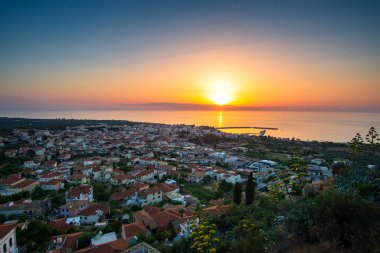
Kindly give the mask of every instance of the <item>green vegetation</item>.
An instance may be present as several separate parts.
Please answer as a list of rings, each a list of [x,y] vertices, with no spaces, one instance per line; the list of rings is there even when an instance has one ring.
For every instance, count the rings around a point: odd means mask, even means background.
[[[191,249],[192,249],[197,252],[201,253],[205,252],[212,253],[216,253],[216,245],[218,244],[219,240],[216,236],[216,225],[211,223],[207,221],[203,221],[190,235],[191,245]]]
[[[207,184],[202,184],[186,183],[185,182],[181,188],[182,193],[186,194],[190,194],[195,197],[199,199],[202,203],[207,203],[211,200],[220,198],[223,194],[221,192],[217,190],[213,190],[211,186],[210,188],[212,181]]]
[[[59,232],[49,226],[45,222],[38,220],[32,220],[28,225],[27,229],[23,230],[17,230],[17,236],[18,244],[21,245],[27,244],[27,252],[43,252],[46,248],[46,243],[50,240],[51,236],[59,234],[57,233]]]
[[[107,185],[97,182],[93,182],[95,183],[92,183],[94,197],[96,201],[108,201],[111,194],[109,190],[108,189]]]

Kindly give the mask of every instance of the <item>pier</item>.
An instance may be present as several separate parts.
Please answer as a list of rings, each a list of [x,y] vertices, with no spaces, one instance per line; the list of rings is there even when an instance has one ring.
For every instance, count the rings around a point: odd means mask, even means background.
[[[278,130],[278,128],[266,127],[249,126],[232,126],[230,127],[217,127],[216,129],[220,130],[227,129],[252,129],[269,130]]]

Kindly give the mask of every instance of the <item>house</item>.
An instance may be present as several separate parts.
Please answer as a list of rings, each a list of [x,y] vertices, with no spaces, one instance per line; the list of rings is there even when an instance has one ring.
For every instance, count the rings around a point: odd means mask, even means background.
[[[15,253],[19,250],[17,248],[16,235],[16,230],[17,224],[1,224],[0,227],[0,252],[3,253]]]
[[[87,208],[79,212],[78,215],[80,218],[81,224],[90,224],[92,225],[103,220],[104,219],[106,215],[110,210],[108,206],[103,204],[93,203],[89,203],[91,204],[88,204]]]
[[[46,162],[45,161],[44,168],[47,169],[52,169],[57,167],[57,162],[54,160],[50,160]]]
[[[133,196],[136,196],[138,191],[135,189],[130,189],[125,191],[113,193],[110,198],[111,200],[118,201],[123,201]]]
[[[138,221],[130,224],[122,224],[121,228],[122,230],[121,234],[123,239],[129,242],[135,238],[133,237],[137,237],[141,234],[150,234],[149,230],[147,229],[142,221]]]
[[[33,150],[35,151],[35,155],[37,156],[41,156],[45,154],[45,148],[41,147],[37,147]]]
[[[61,206],[60,205],[59,211],[60,209],[60,215],[62,215],[64,217],[73,217],[78,216],[80,212],[88,207],[88,201],[86,200],[73,200]]]
[[[0,214],[7,215],[14,215],[19,216],[24,215],[32,217],[37,217],[45,215],[51,210],[51,202],[48,198],[44,200],[36,200],[32,201],[31,199],[23,199],[15,201],[11,201],[7,203],[3,204],[0,204]]]
[[[157,213],[162,211],[160,207],[153,206],[149,205],[145,205],[143,208],[143,210],[147,212],[150,215],[154,213]]]
[[[93,191],[92,186],[86,185],[81,185],[74,187],[67,191],[66,190],[65,197],[66,202],[69,202],[75,200],[86,200],[90,202],[92,202],[94,201],[93,196]]]
[[[25,180],[26,179],[22,177],[21,174],[10,174],[5,178],[0,180],[0,188],[5,189],[5,188],[9,188],[16,184],[21,182]]]
[[[13,189],[17,189],[17,191],[23,191],[31,193],[35,188],[36,187],[40,184],[38,180],[32,179],[26,179],[18,183],[13,185],[12,187]]]
[[[200,169],[194,169],[196,170],[192,170],[192,171],[188,176],[188,181],[191,182],[199,183],[202,182],[203,179],[205,175],[204,176],[204,171]]]
[[[128,248],[129,244],[126,240],[122,239],[117,239],[119,240],[112,241],[104,244],[93,246],[88,247],[74,252],[75,253],[119,253],[126,252],[124,251]]]
[[[38,168],[40,164],[38,163],[33,162],[35,161],[25,161],[23,167],[24,165],[24,168],[34,169]]]
[[[52,253],[52,252],[56,253],[60,253],[75,252],[78,248],[78,240],[83,234],[83,232],[78,232],[70,234],[65,234],[54,236],[52,236],[47,250],[46,253]]]
[[[4,155],[10,158],[12,158],[16,156],[17,154],[17,150],[11,149],[13,150],[8,150],[4,152]]]
[[[91,178],[95,180],[101,179],[102,175],[102,170],[98,167],[94,167],[92,170]]]
[[[44,180],[39,180],[42,181],[49,181],[55,179],[63,179],[65,178],[65,174],[61,172],[57,171],[54,171],[54,172],[46,174],[44,175],[46,175],[46,179]]]
[[[47,182],[40,182],[40,185],[43,190],[52,191],[57,191],[64,188],[64,180],[62,179],[54,179]]]
[[[132,213],[134,214],[133,215],[133,219],[134,223],[138,222],[142,222],[145,226],[146,227],[150,229],[150,230],[154,230],[158,228],[158,225],[150,215],[147,211],[143,210]]]
[[[66,232],[69,228],[74,227],[74,225],[67,222],[68,219],[66,218],[61,218],[59,219],[51,220],[48,222],[48,226],[51,227],[55,228],[60,233],[66,233]]]
[[[136,175],[135,177],[138,182],[143,182],[147,183],[155,181],[155,175],[154,170],[147,170],[142,172],[141,172],[137,174]]]
[[[126,174],[117,174],[119,175],[115,175],[111,176],[111,183],[114,185],[126,185],[130,183],[132,181],[134,181],[134,177],[132,175]]]
[[[165,195],[169,193],[172,193],[179,192],[179,187],[175,184],[160,183],[155,186],[162,190],[163,194]]]
[[[169,210],[165,211],[151,214],[152,219],[155,221],[158,226],[158,229],[164,230],[165,228],[166,230],[170,222],[176,222],[179,224],[185,223],[186,221],[186,219],[182,218],[179,213],[173,212]]]
[[[138,195],[140,200],[142,203],[142,205],[148,204],[159,203],[162,201],[162,197],[163,197],[161,189],[157,187],[153,187],[148,189],[139,191]]]
[[[146,184],[141,182],[137,182],[133,183],[131,187],[134,189],[137,189],[138,191],[143,190],[145,190],[149,188],[149,185]]]
[[[92,157],[88,159],[87,159],[83,162],[84,166],[100,165],[103,162],[104,158],[95,156],[96,157]]]
[[[68,182],[76,184],[88,184],[90,179],[90,176],[83,174],[72,174],[67,180]]]

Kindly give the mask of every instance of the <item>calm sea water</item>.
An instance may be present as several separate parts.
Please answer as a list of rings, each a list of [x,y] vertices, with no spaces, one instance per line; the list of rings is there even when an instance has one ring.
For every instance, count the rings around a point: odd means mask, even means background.
[[[358,132],[364,136],[372,125],[380,132],[380,113],[357,113],[335,112],[303,112],[281,111],[14,111],[12,112],[0,112],[0,116],[35,118],[55,118],[78,119],[118,119],[143,122],[148,122],[172,124],[186,124],[205,125],[217,127],[236,126],[246,126],[269,127],[278,128],[278,130],[269,130],[266,134],[272,136],[290,138],[294,137],[304,140],[319,140],[339,142],[348,142]],[[256,133],[260,130],[252,129],[231,129],[226,131],[236,133]]]

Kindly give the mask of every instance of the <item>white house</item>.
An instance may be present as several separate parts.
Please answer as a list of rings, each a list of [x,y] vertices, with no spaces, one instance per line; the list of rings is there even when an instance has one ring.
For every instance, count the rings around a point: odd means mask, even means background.
[[[98,222],[102,221],[102,220],[109,211],[109,207],[106,205],[95,203],[90,203],[87,207],[87,208],[79,212],[80,219],[80,223],[83,224],[88,224],[93,225]]]
[[[87,185],[80,185],[75,187],[65,192],[65,198],[66,202],[69,202],[75,200],[86,200],[90,202],[92,202],[94,201],[93,196],[93,190],[91,186]]]
[[[162,191],[160,188],[156,187],[153,187],[148,189],[140,191],[139,194],[139,199],[141,203],[142,201],[142,205],[150,204],[159,203],[162,201],[163,197]]]
[[[15,253],[19,250],[17,250],[16,235],[16,224],[4,224],[0,225],[0,253]]]

